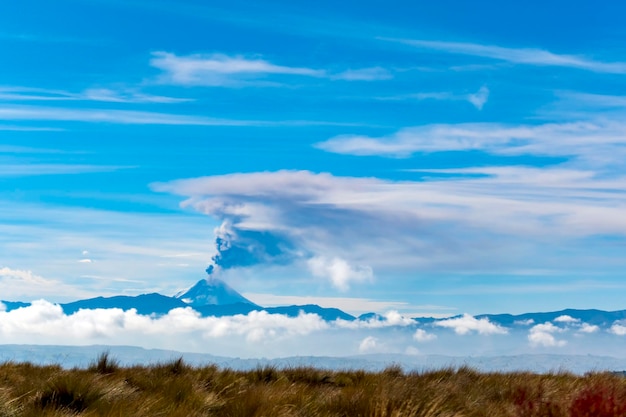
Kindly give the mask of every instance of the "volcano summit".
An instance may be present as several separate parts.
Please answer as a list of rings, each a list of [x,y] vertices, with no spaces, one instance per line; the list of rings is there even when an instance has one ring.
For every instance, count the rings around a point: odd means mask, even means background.
[[[187,290],[177,293],[174,297],[193,307],[198,307],[208,305],[226,305],[242,303],[258,307],[257,305],[244,297],[223,281],[210,275],[209,278],[198,281],[194,286]]]

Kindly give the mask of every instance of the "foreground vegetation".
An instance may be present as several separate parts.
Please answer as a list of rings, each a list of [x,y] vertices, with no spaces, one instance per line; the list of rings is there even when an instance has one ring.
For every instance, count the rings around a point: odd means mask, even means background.
[[[480,373],[466,368],[410,373],[403,373],[399,367],[391,367],[380,373],[360,371],[330,371],[311,368],[278,369],[265,367],[249,371],[219,370],[216,366],[190,367],[180,359],[167,363],[150,366],[121,367],[104,353],[87,369],[65,370],[58,366],[37,366],[26,363],[5,363],[0,365],[0,416],[247,416],[370,416],[374,417],[435,416],[590,417],[626,416],[626,378],[606,373],[600,373],[577,376],[563,373],[546,375],[526,373]]]

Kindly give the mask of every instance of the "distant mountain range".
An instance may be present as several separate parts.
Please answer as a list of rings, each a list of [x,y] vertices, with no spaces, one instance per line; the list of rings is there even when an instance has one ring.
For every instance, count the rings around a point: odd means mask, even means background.
[[[468,357],[433,355],[375,354],[336,357],[322,356],[298,356],[269,359],[248,359],[218,356],[208,354],[156,349],[145,349],[140,347],[95,345],[89,346],[8,345],[0,345],[0,362],[10,361],[19,363],[27,362],[39,365],[59,365],[65,368],[88,367],[102,352],[107,352],[123,366],[144,365],[163,363],[181,358],[187,363],[194,366],[203,366],[214,364],[223,369],[252,370],[261,367],[291,368],[298,367],[311,367],[335,370],[357,369],[376,372],[393,365],[399,365],[406,371],[423,371],[450,368],[468,367],[484,372],[504,372],[527,371],[539,373],[570,372],[582,375],[587,372],[612,371],[623,375],[623,371],[626,367],[626,359],[605,356],[583,355],[530,354],[503,356],[480,356]]]
[[[211,316],[220,317],[241,314],[245,315],[253,311],[265,311],[271,314],[281,314],[293,317],[298,316],[301,312],[319,315],[323,320],[332,321],[337,319],[350,320],[356,320],[356,317],[335,308],[326,308],[315,305],[298,305],[275,307],[262,307],[250,301],[220,279],[213,277],[199,281],[187,291],[180,292],[173,296],[167,296],[157,293],[143,294],[136,296],[126,296],[98,297],[60,304],[65,314],[72,314],[81,309],[105,309],[118,308],[124,310],[136,309],[138,314],[157,316],[167,314],[171,309],[190,307],[205,317]],[[31,303],[10,301],[1,301],[5,306],[7,311],[29,306]]]
[[[136,309],[138,314],[159,316],[166,314],[172,309],[190,307],[204,317],[220,317],[241,314],[245,315],[253,311],[264,311],[271,314],[280,314],[295,317],[302,313],[316,314],[326,321],[333,321],[339,319],[350,321],[359,320],[383,320],[383,317],[375,313],[367,313],[356,317],[336,308],[327,308],[311,304],[274,307],[262,307],[250,301],[218,278],[212,277],[199,281],[189,289],[172,296],[167,296],[156,293],[127,296],[99,297],[59,304],[67,315],[82,309],[103,309],[118,308],[124,310]],[[584,323],[606,327],[618,320],[626,320],[626,310],[614,311],[567,309],[553,312],[526,313],[518,315],[504,314],[485,314],[474,316],[478,319],[486,318],[492,323],[511,328],[528,326],[555,320],[565,323]],[[15,301],[2,301],[7,311],[29,306],[30,303]],[[416,318],[415,320],[423,324],[434,322],[445,319],[427,318]]]

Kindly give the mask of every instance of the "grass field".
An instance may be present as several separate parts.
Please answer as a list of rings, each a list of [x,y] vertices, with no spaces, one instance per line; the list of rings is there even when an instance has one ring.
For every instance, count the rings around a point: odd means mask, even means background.
[[[277,369],[265,367],[249,371],[219,370],[216,366],[190,367],[182,359],[151,366],[122,367],[104,353],[86,369],[65,370],[57,366],[37,366],[26,363],[5,363],[0,366],[0,416],[231,416],[447,416],[591,417],[626,416],[626,378],[606,373],[596,373],[583,376],[561,373],[542,375],[527,373],[480,373],[466,368],[410,373],[405,373],[397,366],[378,373],[359,371],[332,371],[309,368]]]

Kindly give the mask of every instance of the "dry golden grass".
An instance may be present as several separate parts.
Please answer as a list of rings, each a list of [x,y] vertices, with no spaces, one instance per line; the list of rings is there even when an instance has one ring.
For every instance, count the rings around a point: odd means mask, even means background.
[[[29,364],[7,363],[0,365],[0,417],[11,416],[239,416],[347,416],[380,417],[426,416],[433,417],[487,416],[536,417],[595,417],[626,416],[626,378],[604,373],[577,376],[565,373],[544,375],[528,373],[481,373],[465,368],[404,374],[399,367],[391,367],[380,373],[360,371],[332,371],[310,368],[279,369],[263,367],[250,371],[235,371],[214,366],[192,367],[179,360],[152,366],[122,367],[104,353],[87,369],[64,370],[57,366],[36,366]]]

